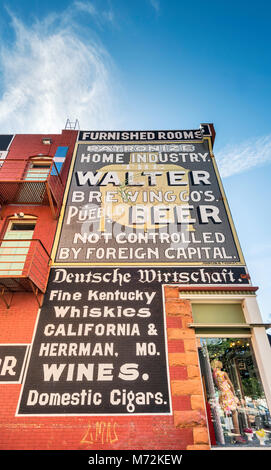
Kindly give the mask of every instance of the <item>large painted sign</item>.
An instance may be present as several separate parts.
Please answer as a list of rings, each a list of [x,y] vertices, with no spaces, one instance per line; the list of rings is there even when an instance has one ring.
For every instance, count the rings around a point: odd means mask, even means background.
[[[51,272],[47,290],[37,325],[17,415],[58,415],[73,414],[86,415],[167,414],[171,413],[167,356],[166,332],[163,291],[163,284],[176,285],[249,285],[244,267],[175,268],[117,267],[53,267]]]
[[[52,268],[49,284],[39,318],[19,408],[19,414],[59,415],[64,414],[106,415],[131,414],[169,414],[171,410],[169,387],[162,291],[157,280],[151,281],[151,275],[133,269],[105,268]]]
[[[202,131],[174,131],[80,132],[71,166],[53,253],[53,261],[47,289],[39,316],[16,415],[168,415],[172,413],[169,381],[163,285],[192,286],[245,286],[250,284],[212,152],[208,127]]]
[[[65,197],[65,204],[58,231],[59,241],[55,250],[55,264],[100,265],[157,265],[244,265],[244,262],[211,149],[209,138],[203,139],[201,134],[201,140],[179,141],[134,142],[110,141],[103,143],[90,140],[86,143],[82,140],[77,143],[70,180],[70,185]],[[85,132],[81,131],[79,138],[83,139],[120,137],[124,135],[117,132]],[[179,137],[189,135],[189,131],[174,131],[172,138],[178,132]],[[153,133],[154,138],[162,135],[162,131]],[[140,137],[141,133],[135,131],[134,136]],[[146,138],[150,136],[151,132],[146,132]],[[168,137],[168,130],[163,134]]]

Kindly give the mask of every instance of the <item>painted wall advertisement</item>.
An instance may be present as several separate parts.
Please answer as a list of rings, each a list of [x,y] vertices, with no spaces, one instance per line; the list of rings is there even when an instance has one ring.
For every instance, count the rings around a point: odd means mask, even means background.
[[[140,283],[140,273],[116,268],[96,268],[89,270],[85,268],[52,268],[49,285],[38,324],[25,383],[19,413],[26,414],[36,413],[41,414],[130,414],[166,414],[170,412],[170,400],[167,376],[167,365],[162,290],[157,288],[157,283]]]
[[[20,383],[24,368],[29,348],[29,345],[17,344],[0,344],[0,383]]]
[[[213,159],[210,152],[208,140],[190,143],[122,143],[95,144],[91,142],[78,144],[55,262],[60,263],[85,263],[95,265],[131,265],[234,264],[243,262]]]
[[[166,326],[163,297],[163,285],[170,284],[183,286],[222,285],[249,285],[249,280],[211,151],[208,139],[203,139],[201,133],[190,135],[188,131],[183,131],[176,143],[169,140],[146,141],[139,135],[140,141],[125,142],[127,135],[117,135],[118,141],[110,140],[109,133],[81,132],[74,154],[54,249],[54,260],[43,304],[38,319],[28,366],[17,411],[17,415],[60,415],[69,414],[88,415],[171,414],[171,408],[166,339]],[[152,134],[157,138],[158,130]]]

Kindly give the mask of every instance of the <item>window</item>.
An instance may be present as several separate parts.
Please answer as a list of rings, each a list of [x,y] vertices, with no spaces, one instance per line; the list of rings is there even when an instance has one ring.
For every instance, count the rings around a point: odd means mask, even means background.
[[[33,219],[21,221],[17,219],[12,219],[9,223],[0,247],[0,276],[18,276],[22,275],[23,270],[33,235],[36,223]]]
[[[34,231],[35,225],[36,224],[28,223],[23,223],[17,222],[19,223],[13,222],[10,229],[12,231]]]
[[[51,164],[51,160],[44,160],[38,159],[40,160],[31,160],[27,169],[27,174],[26,172],[25,180],[40,181],[45,181],[47,178],[50,172]]]
[[[225,447],[234,446],[242,446],[257,447],[263,445],[271,446],[271,419],[254,356],[250,338],[244,335],[240,337],[230,337],[226,338],[212,337],[204,337],[200,338],[199,356],[206,403],[210,437],[212,445]]]
[[[52,139],[48,138],[43,138],[42,141],[42,143],[46,145],[50,145],[52,143]]]

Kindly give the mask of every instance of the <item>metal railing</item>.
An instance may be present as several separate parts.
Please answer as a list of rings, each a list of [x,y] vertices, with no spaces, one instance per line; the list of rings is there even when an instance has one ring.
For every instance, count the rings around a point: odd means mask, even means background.
[[[31,281],[37,289],[44,293],[45,291],[48,279],[50,263],[51,258],[45,247],[39,239],[0,239],[0,284],[3,285],[12,290],[10,281],[13,280],[17,287],[25,291],[25,280]],[[14,290],[17,290],[14,286]]]
[[[39,160],[38,155],[37,157],[28,159],[7,159],[0,162],[0,200],[2,204],[7,203],[15,203],[28,204],[32,203],[39,204],[48,204],[59,208],[61,203],[64,190],[64,186],[61,177],[53,160],[48,158],[48,161],[44,157]],[[41,163],[39,167],[32,166]]]

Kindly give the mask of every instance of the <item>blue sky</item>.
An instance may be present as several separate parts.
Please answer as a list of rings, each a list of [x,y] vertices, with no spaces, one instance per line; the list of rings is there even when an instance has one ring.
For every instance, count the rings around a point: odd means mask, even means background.
[[[270,37],[271,5],[266,1],[249,2],[228,0],[185,2],[181,0],[154,0],[38,1],[9,0],[1,3],[0,28],[1,41],[0,60],[0,119],[1,133],[13,133],[60,132],[68,118],[79,121],[81,129],[167,129],[198,128],[202,122],[213,122],[217,133],[214,149],[226,193],[253,284],[259,286],[258,299],[264,321],[271,321],[271,242],[270,238],[271,164],[271,133],[270,114],[271,88]]]

